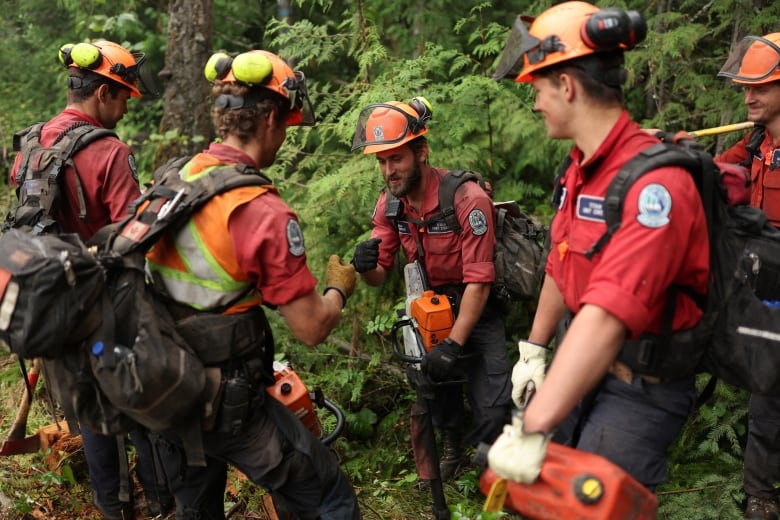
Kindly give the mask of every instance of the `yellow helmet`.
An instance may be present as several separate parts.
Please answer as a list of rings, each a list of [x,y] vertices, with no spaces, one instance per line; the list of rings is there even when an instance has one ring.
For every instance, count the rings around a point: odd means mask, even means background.
[[[365,154],[375,153],[397,147],[427,133],[428,129],[425,123],[432,118],[431,104],[423,97],[416,97],[409,104],[397,101],[369,105],[361,111],[358,120],[357,127],[353,141],[352,151],[363,147]]]
[[[630,50],[646,37],[647,27],[644,18],[636,11],[625,11],[615,8],[601,9],[584,1],[569,1],[555,5],[535,18],[518,15],[493,77],[497,80],[517,73],[516,82],[530,82],[534,72],[556,64],[584,57],[599,52]],[[531,22],[530,28],[526,29],[525,22]]]
[[[762,37],[756,36],[746,36],[732,51],[725,64],[719,72],[717,76],[731,79],[734,83],[753,85],[764,84],[780,80],[780,33],[771,33]]]
[[[132,96],[140,98],[142,95],[138,88],[138,83],[140,76],[140,70],[146,59],[144,53],[132,53],[117,43],[103,40],[90,43],[65,44],[61,47],[58,54],[59,59],[65,66],[85,69],[110,79],[130,89]]]
[[[212,82],[219,80],[224,83],[240,83],[250,87],[258,87],[272,91],[289,101],[291,110],[287,122],[287,126],[302,125],[313,125],[315,121],[314,112],[307,91],[305,77],[302,71],[295,71],[279,56],[264,50],[250,50],[233,57],[225,53],[214,53],[207,62],[204,71],[206,78]],[[229,98],[221,96],[217,99],[217,106],[221,103],[230,108],[242,108],[254,101],[249,99],[238,99],[233,96]]]

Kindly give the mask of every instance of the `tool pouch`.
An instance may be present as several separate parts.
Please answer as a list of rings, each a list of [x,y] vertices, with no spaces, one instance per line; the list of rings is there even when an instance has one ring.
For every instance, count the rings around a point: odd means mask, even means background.
[[[222,401],[219,410],[216,423],[216,430],[222,433],[227,433],[235,435],[239,433],[243,427],[244,423],[248,418],[251,407],[255,398],[253,387],[243,375],[227,378],[223,380],[222,391]]]

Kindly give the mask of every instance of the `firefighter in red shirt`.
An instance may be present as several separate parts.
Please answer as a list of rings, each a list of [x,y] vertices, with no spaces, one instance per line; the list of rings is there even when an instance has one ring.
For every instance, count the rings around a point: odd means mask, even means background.
[[[381,285],[392,269],[396,252],[402,248],[407,261],[421,261],[431,288],[439,294],[447,294],[455,301],[456,317],[449,336],[424,356],[423,370],[436,381],[452,377],[453,361],[460,354],[476,354],[467,364],[468,395],[474,417],[474,425],[469,440],[473,445],[494,440],[508,417],[510,401],[509,359],[505,344],[505,329],[499,307],[488,298],[495,275],[493,261],[495,226],[492,200],[476,182],[465,182],[455,192],[454,207],[463,232],[455,233],[443,219],[424,226],[421,222],[440,214],[438,192],[441,180],[449,170],[431,167],[428,162],[430,150],[425,136],[432,109],[425,98],[416,98],[409,104],[395,101],[367,106],[361,113],[352,149],[362,148],[365,154],[375,154],[386,185],[374,209],[372,238],[356,246],[353,262],[364,281],[372,285]],[[465,415],[463,393],[460,384],[439,387],[431,401],[432,423],[441,433],[441,480],[449,480],[463,459],[461,440]],[[392,216],[388,212],[388,192],[401,203],[402,211]]]
[[[261,304],[277,308],[296,339],[309,346],[320,344],[337,324],[357,279],[352,265],[343,265],[334,254],[329,260],[323,293],[317,292],[317,282],[308,267],[305,246],[297,216],[282,199],[276,188],[270,185],[235,188],[208,201],[183,228],[160,239],[147,254],[147,268],[157,289],[170,299],[168,307],[180,321],[179,327],[196,327],[200,336],[185,335],[203,363],[220,372],[222,389],[213,405],[213,424],[204,425],[202,434],[207,466],[203,468],[189,466],[183,452],[183,440],[166,433],[160,443],[166,474],[177,504],[177,520],[225,518],[223,504],[227,462],[271,493],[280,518],[356,519],[361,517],[354,492],[332,453],[303,424],[295,414],[278,401],[266,396],[265,387],[272,380],[273,338]],[[247,175],[263,175],[259,168],[271,166],[290,126],[315,123],[303,73],[291,69],[277,54],[254,49],[233,57],[217,52],[205,66],[205,77],[213,82],[212,120],[220,140],[190,159],[178,172],[185,181],[221,167],[237,166]]]
[[[489,465],[500,477],[532,483],[538,476],[550,436],[608,458],[650,489],[667,479],[666,450],[685,422],[695,403],[694,375],[676,380],[639,373],[617,359],[622,349],[632,349],[631,341],[646,333],[660,335],[663,316],[673,290],[675,310],[671,328],[676,331],[692,328],[703,314],[692,298],[672,286],[684,286],[699,294],[705,293],[709,268],[707,228],[699,196],[690,175],[677,167],[658,168],[641,177],[627,192],[621,226],[599,252],[589,258],[589,251],[606,230],[603,211],[606,188],[622,166],[638,152],[659,142],[640,129],[623,107],[621,86],[626,78],[623,53],[643,38],[647,28],[639,12],[602,9],[585,2],[560,3],[539,15],[528,28],[519,15],[494,77],[499,79],[521,69],[514,80],[531,84],[535,92],[535,110],[543,116],[549,138],[573,140],[569,166],[560,178],[558,205],[551,227],[551,247],[536,315],[527,342],[521,342],[521,357],[513,373],[513,396],[519,408],[525,404],[527,390],[536,390],[488,452]],[[569,313],[573,316],[546,374],[539,369],[560,320]]]
[[[41,147],[50,146],[73,127],[91,125],[99,128],[114,129],[127,111],[127,102],[132,97],[141,98],[140,86],[151,92],[151,83],[141,81],[146,56],[139,53],[132,53],[114,42],[98,41],[64,46],[60,49],[60,59],[68,70],[68,93],[66,109],[43,125],[40,138]],[[126,217],[128,205],[140,195],[134,158],[130,148],[117,137],[108,136],[93,141],[73,156],[73,166],[65,169],[60,180],[61,198],[53,209],[53,217],[61,231],[77,234],[86,242],[102,227]],[[133,516],[132,480],[120,470],[120,447],[124,450],[124,440],[119,443],[116,437],[102,435],[83,428],[82,437],[94,502],[106,519],[119,519]],[[172,506],[172,498],[165,487],[157,488],[151,446],[144,432],[138,431],[130,435],[138,455],[137,474],[145,490],[148,513],[152,516],[167,512]],[[18,187],[20,182],[19,169],[25,158],[18,153],[10,174],[11,184]]]
[[[748,119],[758,125],[756,129],[715,159],[722,162],[742,164],[751,170],[751,189],[750,204],[763,210],[773,225],[780,228],[780,33],[772,33],[762,37],[747,36],[735,48],[719,74],[744,88]],[[780,397],[752,395],[749,402],[748,434],[744,460],[744,489],[748,496],[745,518],[777,520],[780,510],[780,496],[774,484],[780,481]]]

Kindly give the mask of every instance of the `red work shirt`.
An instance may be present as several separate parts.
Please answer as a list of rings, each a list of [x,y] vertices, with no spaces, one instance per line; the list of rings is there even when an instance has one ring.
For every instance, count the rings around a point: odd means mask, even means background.
[[[780,149],[780,141],[776,142],[767,130],[759,149],[759,155],[754,156],[750,162],[751,180],[751,194],[750,205],[762,209],[771,223],[776,227],[780,227],[780,168],[770,169],[772,158],[776,149]],[[748,133],[745,137],[723,153],[716,157],[716,161],[730,163],[743,163],[748,157],[747,145],[752,134]]]
[[[495,278],[493,255],[495,240],[495,220],[492,200],[477,183],[468,181],[455,190],[454,206],[462,231],[458,235],[448,227],[443,219],[425,229],[405,220],[396,222],[386,215],[387,199],[385,191],[379,196],[372,220],[373,226],[372,237],[382,238],[378,264],[388,272],[393,266],[394,256],[401,247],[409,263],[419,258],[415,236],[420,236],[424,254],[424,263],[431,287],[437,287],[450,284],[473,283],[492,283]],[[401,197],[405,215],[421,221],[439,214],[438,192],[441,180],[448,171],[441,169],[430,169],[420,212],[410,206],[406,197]]]
[[[607,231],[602,208],[608,185],[623,165],[640,151],[660,141],[642,131],[625,111],[594,155],[583,164],[581,150],[575,147],[571,153],[572,162],[562,178],[563,196],[551,226],[552,246],[545,271],[555,280],[568,308],[577,313],[584,304],[594,304],[615,316],[627,327],[632,339],[645,332],[659,334],[670,285],[688,287],[701,294],[705,293],[709,268],[707,227],[699,195],[690,175],[680,168],[670,167],[657,169],[642,176],[629,190],[625,199],[621,225],[601,251],[588,260],[584,254]],[[673,330],[683,330],[695,326],[702,313],[691,298],[678,291]]]
[[[269,191],[234,210],[229,219],[229,231],[239,266],[255,283],[257,289],[261,292],[264,303],[272,305],[283,305],[309,293],[315,288],[317,282],[307,266],[303,238],[297,217],[276,191]],[[257,167],[253,160],[243,152],[230,146],[214,143],[204,153],[214,156],[223,164],[244,164]]]
[[[129,147],[116,137],[104,137],[93,142],[73,156],[73,161],[78,172],[83,194],[86,213],[86,219],[79,218],[80,203],[73,168],[64,169],[63,196],[52,215],[64,232],[76,233],[84,240],[91,238],[97,230],[110,223],[118,221],[126,216],[128,205],[140,195],[134,158]],[[51,145],[62,131],[74,124],[85,121],[97,127],[103,127],[98,121],[87,115],[76,110],[66,109],[44,125],[41,134],[41,145],[45,147]],[[20,152],[16,157],[10,175],[11,185],[16,186],[16,174],[21,164],[22,158]]]

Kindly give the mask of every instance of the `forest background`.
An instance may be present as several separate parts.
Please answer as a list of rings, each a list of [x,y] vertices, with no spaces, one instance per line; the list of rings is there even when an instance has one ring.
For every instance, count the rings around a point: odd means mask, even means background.
[[[358,114],[365,104],[425,96],[434,107],[428,135],[433,166],[479,170],[494,186],[496,200],[516,200],[539,220],[548,224],[552,212],[549,201],[554,173],[572,143],[547,140],[541,117],[534,113],[531,87],[509,81],[495,82],[490,78],[517,13],[538,14],[553,2],[452,0],[126,0],[122,2],[74,0],[0,0],[0,183],[3,211],[16,200],[7,183],[13,132],[53,116],[65,106],[64,70],[55,57],[61,44],[107,38],[146,54],[162,95],[135,100],[116,130],[134,150],[142,180],[169,157],[197,152],[212,138],[207,85],[202,66],[213,51],[239,52],[260,47],[278,53],[305,73],[319,122],[315,128],[291,128],[275,164],[266,171],[301,218],[310,266],[315,274],[323,274],[327,257],[334,252],[349,260],[356,244],[370,235],[370,219],[382,181],[373,157],[349,151]],[[403,288],[400,275],[380,289],[360,285],[346,308],[340,326],[325,343],[312,351],[294,341],[277,315],[269,313],[275,327],[277,358],[290,361],[311,388],[317,386],[346,412],[347,428],[335,445],[358,492],[366,518],[427,518],[430,510],[430,495],[418,489],[408,436],[408,409],[415,396],[404,380],[402,364],[394,360],[388,333],[402,305]],[[648,38],[626,57],[631,76],[625,88],[628,110],[644,126],[674,131],[707,128],[745,120],[742,93],[715,77],[734,43],[747,34],[762,35],[779,29],[780,3],[767,0],[635,0],[596,3],[600,6],[639,10],[648,20]],[[743,499],[741,465],[746,423],[746,394],[719,383],[715,395],[693,415],[670,453],[671,481],[659,489],[659,519],[740,518]],[[88,510],[86,481],[71,457],[61,460],[54,471],[44,465],[39,455],[0,460],[0,489],[7,518],[78,518]],[[479,470],[471,468],[445,489],[455,518],[478,518],[483,499],[478,489]],[[0,352],[1,432],[8,430],[20,392],[18,368],[6,352]],[[516,340],[524,338],[534,310],[532,301],[517,304],[507,321],[509,351],[516,357]],[[232,509],[250,519],[258,492],[247,486],[231,494]],[[700,139],[714,153],[736,141],[739,133]],[[30,418],[32,429],[52,420],[42,412]]]

